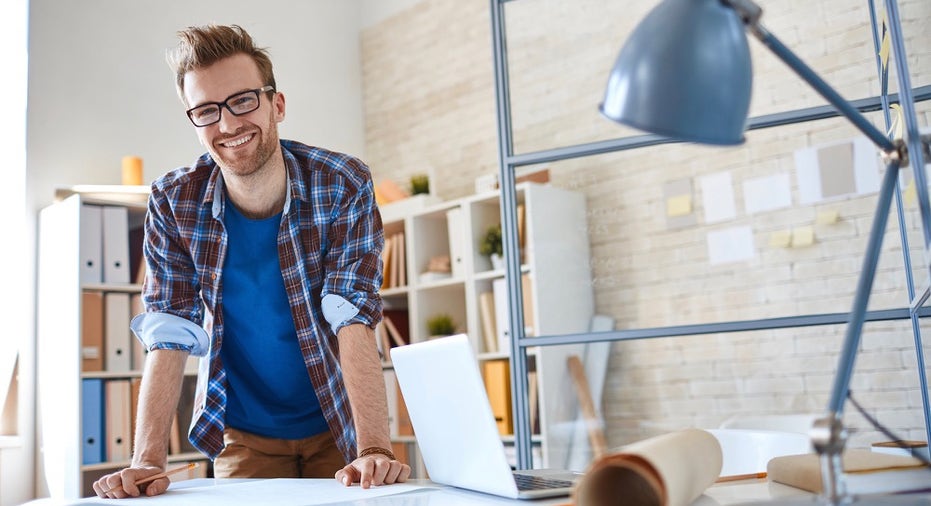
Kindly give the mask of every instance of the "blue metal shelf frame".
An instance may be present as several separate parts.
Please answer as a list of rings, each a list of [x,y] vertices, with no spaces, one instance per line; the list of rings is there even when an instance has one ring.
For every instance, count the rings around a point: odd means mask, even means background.
[[[849,313],[814,314],[763,319],[651,328],[618,330],[606,332],[527,337],[522,325],[523,313],[518,250],[515,177],[517,167],[584,157],[677,142],[670,139],[648,134],[575,145],[522,154],[514,154],[504,12],[504,5],[512,0],[490,0],[497,117],[499,173],[502,223],[507,285],[511,343],[511,387],[513,394],[514,423],[517,466],[521,470],[532,467],[531,442],[527,378],[528,363],[526,349],[530,347],[655,338],[826,325],[848,324]],[[887,127],[890,123],[890,103],[902,104],[911,166],[925,166],[914,103],[931,100],[931,86],[911,87],[897,4],[895,0],[885,0],[893,53],[899,78],[900,94],[888,94],[888,66],[883,67],[877,55],[877,64],[882,83],[881,95],[852,101],[850,105],[861,112],[883,111]],[[917,355],[917,366],[922,396],[927,437],[931,442],[931,419],[919,319],[931,315],[931,310],[923,305],[931,293],[931,285],[916,296],[904,218],[902,190],[897,186],[895,199],[906,274],[909,307],[866,312],[865,321],[911,320]],[[793,124],[841,116],[831,105],[825,105],[754,117],[749,120],[748,128],[753,130]],[[913,170],[918,196],[925,251],[931,253],[931,209],[924,170]],[[878,56],[881,41],[875,9],[872,0],[868,0],[875,49]]]

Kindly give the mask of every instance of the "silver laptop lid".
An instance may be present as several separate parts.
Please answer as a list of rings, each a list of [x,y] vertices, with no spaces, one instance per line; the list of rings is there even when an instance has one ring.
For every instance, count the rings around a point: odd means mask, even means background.
[[[518,490],[508,463],[473,350],[466,335],[460,334],[391,349],[391,357],[398,383],[404,398],[424,463],[433,482],[514,498],[518,497]]]

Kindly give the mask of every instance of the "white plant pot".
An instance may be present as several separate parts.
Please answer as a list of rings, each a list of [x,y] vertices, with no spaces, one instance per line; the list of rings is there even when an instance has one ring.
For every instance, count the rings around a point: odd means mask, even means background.
[[[503,269],[505,265],[503,256],[496,254],[491,254],[490,257],[492,268],[496,270],[499,269]]]

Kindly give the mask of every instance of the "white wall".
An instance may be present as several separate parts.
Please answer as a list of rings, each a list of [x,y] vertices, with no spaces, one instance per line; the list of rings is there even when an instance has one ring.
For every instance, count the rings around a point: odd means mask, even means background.
[[[358,49],[358,3],[337,0],[245,2],[209,0],[190,2],[176,0],[154,1],[86,0],[75,2],[33,0],[31,7],[28,167],[31,192],[37,208],[50,201],[53,187],[81,183],[119,184],[121,157],[130,153],[143,157],[146,182],[177,166],[189,164],[202,150],[174,92],[173,77],[164,60],[165,49],[175,44],[175,31],[186,26],[208,22],[239,23],[252,33],[258,44],[270,48],[279,87],[287,98],[287,118],[280,128],[281,136],[364,156]]]
[[[146,183],[174,167],[190,164],[203,151],[174,91],[173,76],[165,62],[165,50],[175,44],[175,32],[187,26],[212,22],[240,24],[252,34],[259,45],[270,49],[279,88],[286,96],[287,118],[279,127],[281,136],[365,157],[359,52],[360,5],[358,0],[267,0],[259,3],[234,0],[138,0],[130,2],[122,0],[30,0],[30,33],[27,162],[27,238],[30,279],[34,279],[36,212],[53,200],[54,188],[79,184],[120,184],[120,157],[131,154],[143,157]],[[31,461],[15,466],[5,460],[0,476],[5,496],[19,497],[33,494],[32,476],[9,475],[16,468],[32,468]],[[21,487],[16,496],[9,494],[7,487]],[[33,383],[34,374],[29,366],[30,375],[22,383]]]

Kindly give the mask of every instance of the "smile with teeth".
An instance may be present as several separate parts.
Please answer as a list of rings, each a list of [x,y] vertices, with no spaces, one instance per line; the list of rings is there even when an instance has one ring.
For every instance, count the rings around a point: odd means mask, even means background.
[[[221,143],[222,146],[229,148],[234,148],[246,143],[251,140],[254,134],[250,134],[245,136],[232,140]]]

